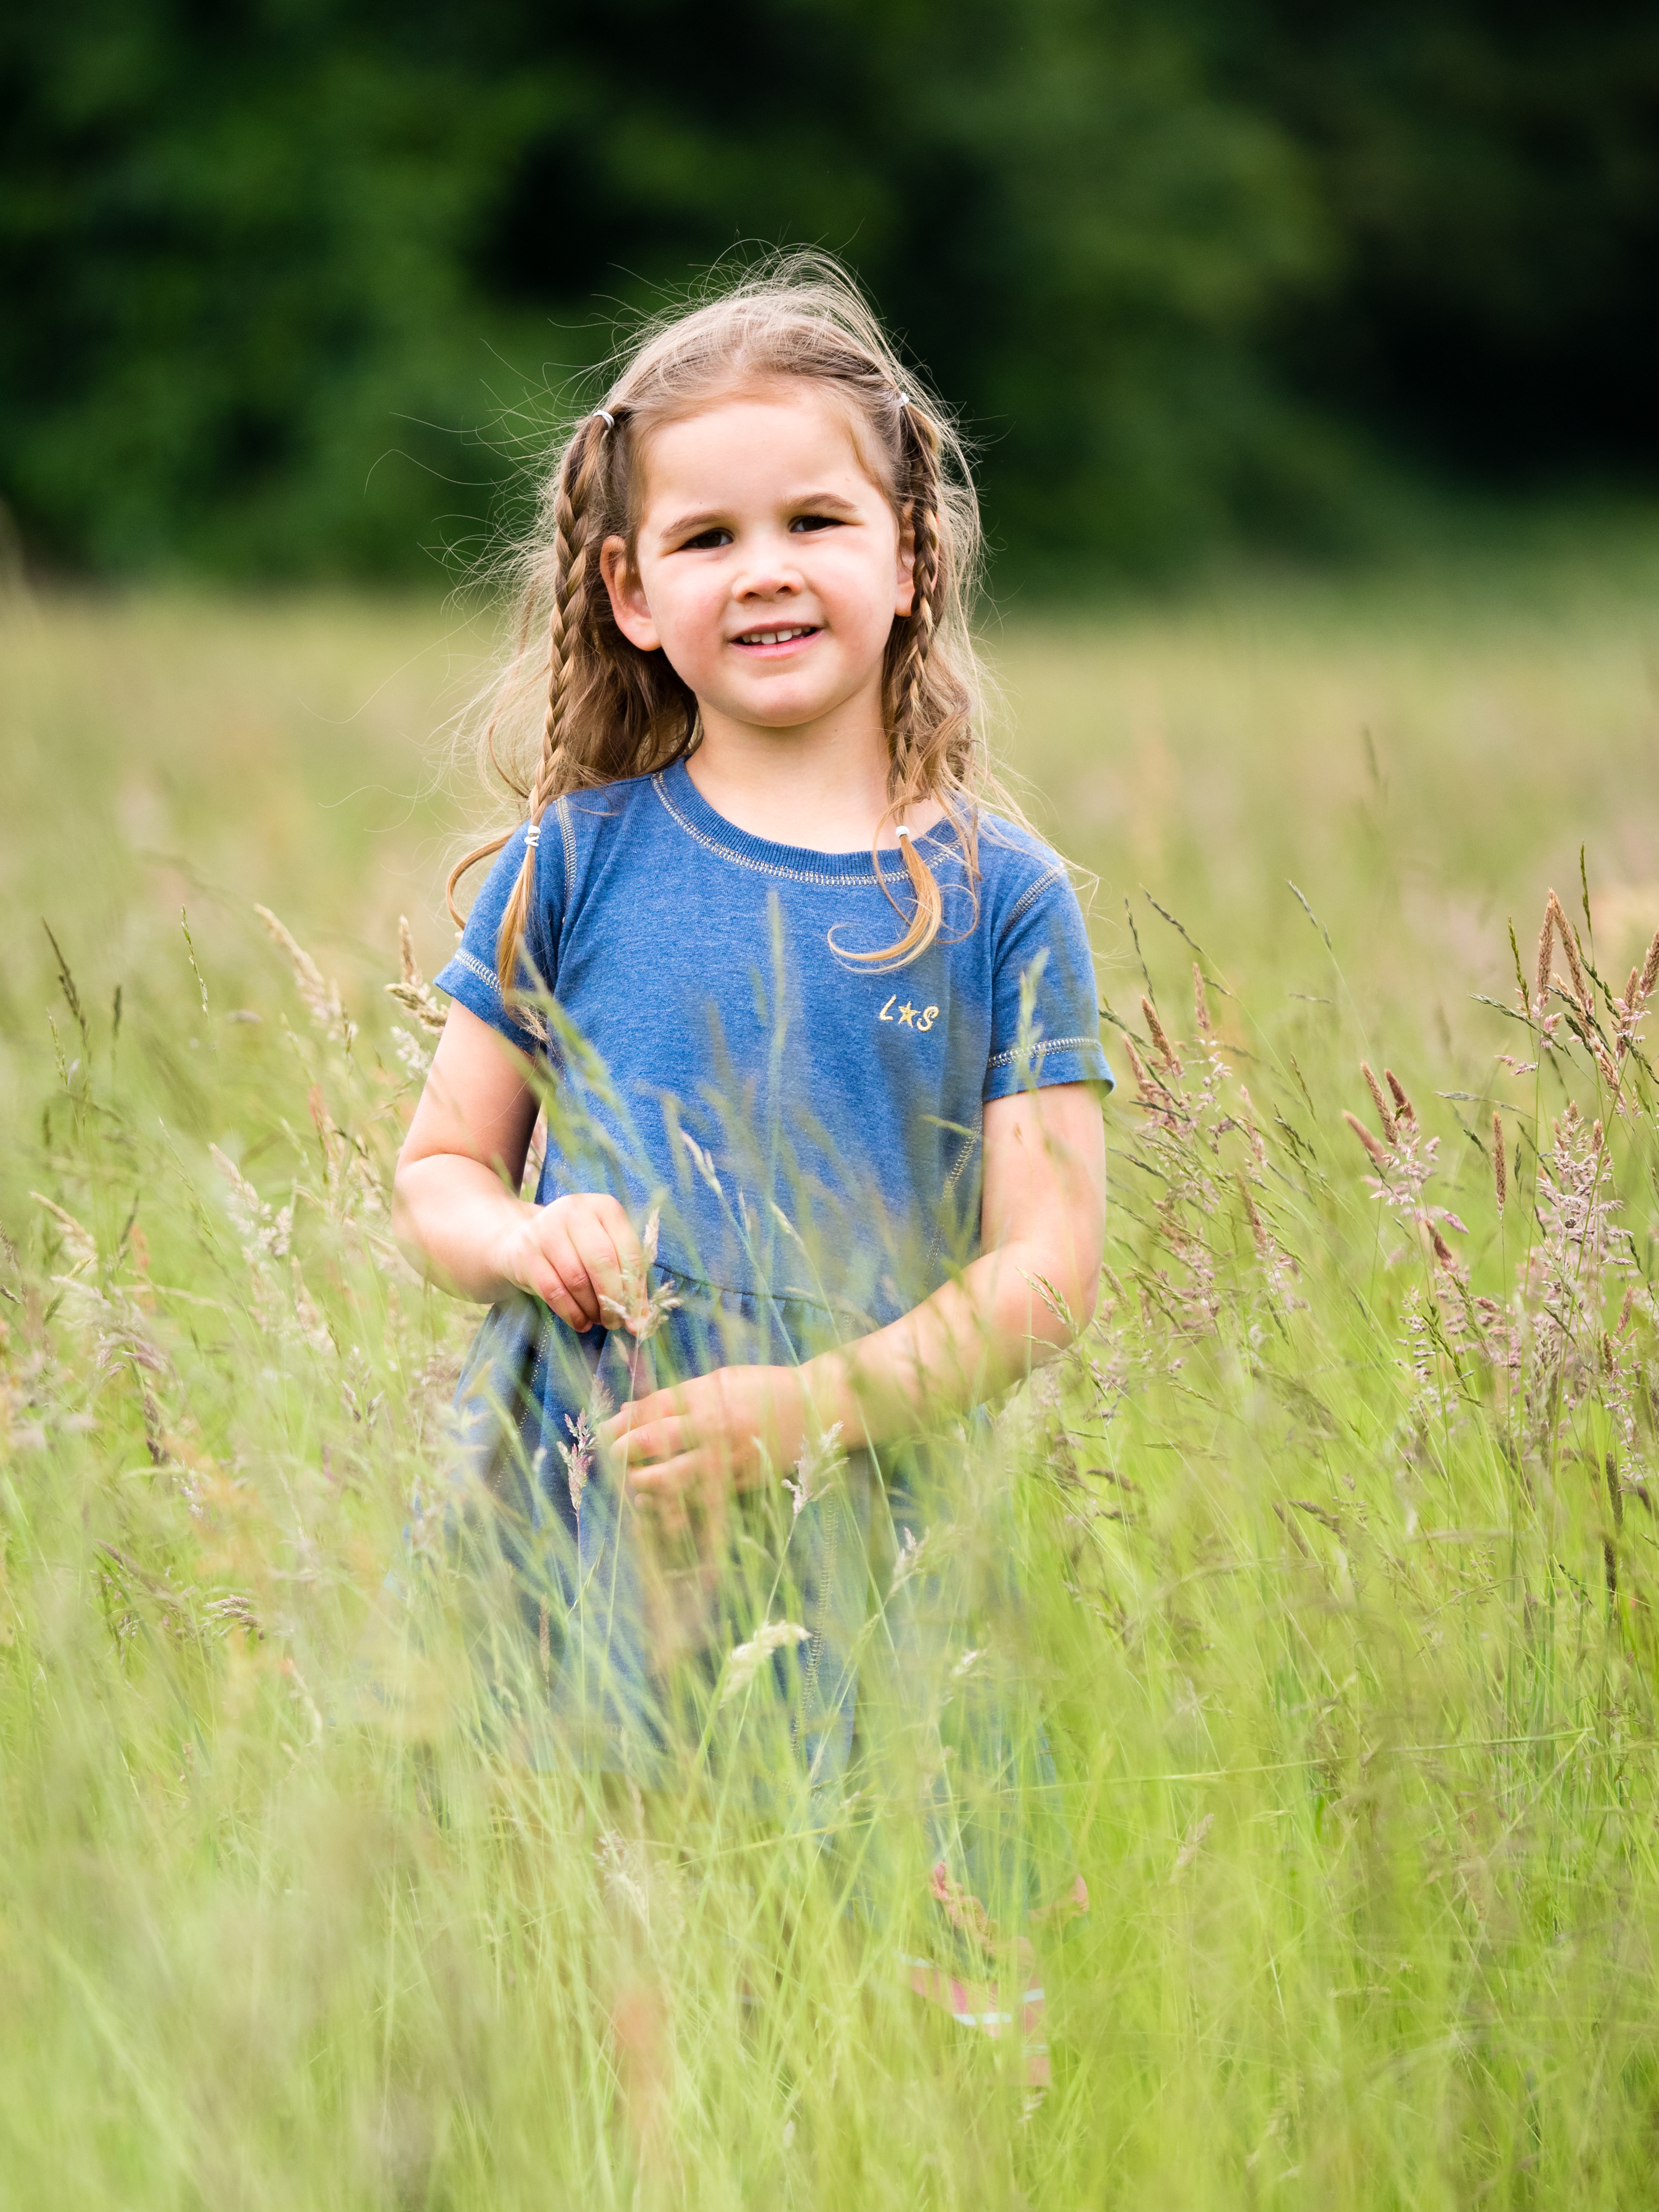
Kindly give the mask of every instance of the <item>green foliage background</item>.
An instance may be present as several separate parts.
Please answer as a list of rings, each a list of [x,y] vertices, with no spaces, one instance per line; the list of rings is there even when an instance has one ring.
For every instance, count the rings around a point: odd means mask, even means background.
[[[23,547],[46,568],[289,576],[418,572],[441,547],[474,554],[502,523],[571,380],[611,344],[617,313],[654,303],[722,253],[808,240],[845,253],[978,436],[993,535],[1026,574],[1157,568],[1237,539],[1326,548],[1365,538],[1400,468],[1507,486],[1651,470],[1656,314],[1643,286],[1659,225],[1659,29],[1629,0],[1591,7],[1417,0],[1384,10],[1290,0],[734,0],[717,15],[659,0],[616,15],[568,3],[363,0],[71,0],[0,24],[0,477]]]

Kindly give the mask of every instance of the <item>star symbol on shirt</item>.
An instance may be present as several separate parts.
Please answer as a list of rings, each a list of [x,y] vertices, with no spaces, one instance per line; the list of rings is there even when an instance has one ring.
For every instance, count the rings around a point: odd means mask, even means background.
[[[912,1024],[918,1010],[908,1001],[898,1008],[898,1017],[902,1025]]]

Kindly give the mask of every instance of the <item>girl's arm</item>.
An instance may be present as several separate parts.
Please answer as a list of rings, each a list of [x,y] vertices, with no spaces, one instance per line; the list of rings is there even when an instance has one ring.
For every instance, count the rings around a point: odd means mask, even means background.
[[[1094,1314],[1103,1248],[1105,1196],[1104,1134],[1097,1087],[1077,1083],[1020,1092],[988,1103],[984,1110],[981,1255],[957,1277],[895,1323],[812,1364],[815,1403],[820,1375],[833,1392],[831,1416],[876,1444],[903,1432],[933,1414],[957,1413],[994,1397],[1064,1350]]]
[[[453,1003],[399,1158],[393,1187],[393,1228],[403,1249],[429,1279],[459,1297],[491,1304],[515,1291],[534,1292],[579,1333],[599,1322],[602,1296],[633,1312],[638,1304],[645,1264],[637,1236],[618,1201],[605,1194],[567,1195],[544,1207],[520,1200],[519,1190],[538,1110],[531,1061],[468,1009]]]
[[[1103,1130],[1097,1087],[1077,1083],[1022,1092],[988,1103],[984,1113],[981,1254],[963,1273],[895,1323],[800,1367],[734,1367],[646,1397],[621,1410],[600,1433],[611,1445],[626,1440],[634,1490],[677,1509],[682,1492],[750,1482],[793,1463],[810,1437],[840,1423],[846,1444],[878,1443],[993,1397],[1064,1348],[1092,1315],[1103,1247],[1105,1177]]]

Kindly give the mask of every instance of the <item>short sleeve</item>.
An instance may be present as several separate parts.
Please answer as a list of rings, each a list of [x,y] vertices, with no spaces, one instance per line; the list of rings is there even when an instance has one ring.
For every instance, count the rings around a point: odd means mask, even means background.
[[[435,977],[434,984],[521,1049],[532,1049],[538,1042],[534,1031],[504,1005],[497,979],[497,946],[501,921],[520,874],[525,855],[527,826],[520,823],[498,854],[471,908],[458,948]],[[536,854],[536,876],[518,977],[521,989],[556,993],[556,949],[562,905],[563,880],[560,850],[554,813],[550,810]]]
[[[1061,862],[1047,854],[1048,865],[1016,895],[999,926],[993,988],[991,1048],[982,1096],[986,1103],[1026,1088],[1080,1082],[1115,1083],[1100,1041],[1098,1006],[1092,958],[1079,903]]]

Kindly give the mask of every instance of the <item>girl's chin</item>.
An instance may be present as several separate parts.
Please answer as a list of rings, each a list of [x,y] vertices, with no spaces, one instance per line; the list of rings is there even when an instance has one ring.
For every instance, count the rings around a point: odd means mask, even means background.
[[[810,680],[790,681],[781,673],[773,681],[721,687],[719,692],[708,695],[708,702],[735,718],[763,726],[792,726],[828,714],[844,703],[848,695],[847,688],[825,684],[817,676]]]
[[[787,739],[819,723],[833,710],[836,702],[810,702],[796,709],[774,701],[752,705],[732,716],[755,731]]]

